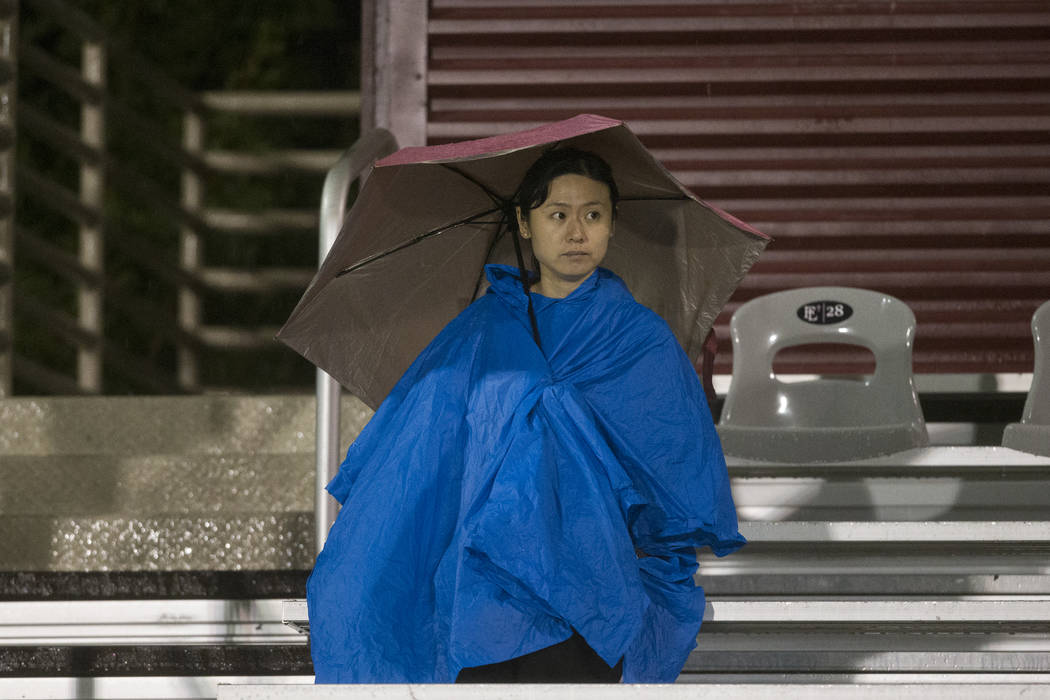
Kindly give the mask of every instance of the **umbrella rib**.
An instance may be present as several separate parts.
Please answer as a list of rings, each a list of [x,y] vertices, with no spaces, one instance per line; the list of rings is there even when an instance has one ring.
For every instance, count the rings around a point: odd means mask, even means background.
[[[491,189],[484,183],[468,173],[443,162],[442,167],[464,178],[479,188],[501,209],[507,208],[512,200],[503,197]]]
[[[386,250],[374,254],[341,270],[334,276],[339,277],[352,272],[370,263],[374,262],[429,238],[458,227],[477,222],[479,218],[498,211],[497,207],[470,216],[457,222],[428,231]]]

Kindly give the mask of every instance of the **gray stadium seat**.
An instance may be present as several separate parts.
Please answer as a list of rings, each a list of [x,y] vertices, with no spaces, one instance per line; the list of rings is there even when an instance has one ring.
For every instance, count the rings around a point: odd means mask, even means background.
[[[814,287],[779,292],[754,299],[740,307],[732,316],[733,374],[719,424],[725,454],[748,459],[784,462],[811,462],[862,459],[927,445],[929,440],[913,381],[911,362],[915,323],[913,312],[900,300],[879,292],[845,287]],[[816,343],[859,345],[870,350],[877,360],[873,375],[859,378],[820,377],[791,383],[774,375],[773,356],[787,347]]]
[[[1034,314],[1031,322],[1035,349],[1035,358],[1032,382],[1026,401],[1021,422],[1009,424],[1004,431],[1002,446],[1042,456],[1050,456],[1050,346],[1050,300],[1040,306]]]

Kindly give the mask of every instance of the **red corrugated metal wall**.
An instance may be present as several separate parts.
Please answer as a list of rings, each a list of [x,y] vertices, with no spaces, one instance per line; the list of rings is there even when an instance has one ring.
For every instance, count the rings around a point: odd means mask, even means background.
[[[715,372],[731,372],[727,325],[731,312],[747,299],[780,289],[819,285],[857,286],[883,291],[907,301],[918,317],[915,360],[916,372],[1026,372],[1032,370],[1031,314],[1050,294],[1050,3],[1045,0],[899,0],[895,2],[805,2],[710,0],[706,2],[613,2],[533,0],[431,0],[429,24],[427,139],[432,143],[489,135],[589,111],[626,120],[645,142],[697,194],[776,238],[719,319],[720,350]],[[799,357],[782,371],[850,370],[849,364],[819,368]]]

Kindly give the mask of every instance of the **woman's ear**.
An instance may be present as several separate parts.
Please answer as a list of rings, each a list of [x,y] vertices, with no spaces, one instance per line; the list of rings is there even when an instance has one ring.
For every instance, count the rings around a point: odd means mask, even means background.
[[[522,238],[530,238],[527,219],[523,215],[520,207],[515,207],[515,213],[517,220],[519,232]]]

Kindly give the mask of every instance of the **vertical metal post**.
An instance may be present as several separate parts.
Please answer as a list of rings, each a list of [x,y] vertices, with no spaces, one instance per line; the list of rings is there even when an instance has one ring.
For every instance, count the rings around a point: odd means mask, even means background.
[[[14,236],[14,145],[7,145],[0,150],[0,398],[12,394],[13,318]],[[11,79],[0,86],[0,130],[7,130],[13,136],[8,143],[12,143],[15,132],[15,111],[17,63],[15,48],[17,41],[18,3],[14,2],[8,15],[0,18],[0,61],[10,66]]]
[[[196,290],[181,283],[178,292],[178,325],[187,338],[195,337],[201,323],[201,309],[200,298]],[[194,277],[199,273],[202,256],[202,246],[201,233],[191,226],[183,225],[180,229],[180,242],[179,263],[182,270]],[[199,385],[199,368],[196,348],[185,342],[180,342],[177,348],[177,381],[182,390],[195,391]],[[203,185],[201,177],[192,167],[183,168],[181,179],[181,207],[188,213],[199,214],[203,205]],[[200,156],[203,150],[204,128],[202,116],[198,111],[187,111],[183,121],[183,150],[190,155]]]
[[[328,533],[338,512],[338,506],[326,492],[325,487],[334,477],[339,464],[340,412],[341,388],[337,381],[319,368],[316,372],[317,412],[316,416],[317,432],[316,446],[315,513],[315,544],[318,552],[323,548]]]
[[[397,150],[397,141],[388,130],[377,128],[368,131],[350,148],[328,172],[324,181],[320,210],[320,261],[324,260],[335,241],[343,224],[350,187],[356,178],[363,185],[369,168],[376,160]],[[328,533],[338,511],[336,505],[326,492],[325,487],[335,475],[339,465],[341,386],[326,373],[318,368],[316,375],[316,428],[315,521],[316,543],[318,551],[322,549]]]
[[[341,387],[336,380],[319,368],[316,372],[316,436],[315,477],[315,542],[317,551],[321,551],[338,511],[337,505],[327,494],[325,487],[334,477],[339,464]],[[341,227],[349,185],[348,159],[344,156],[328,173],[323,187],[319,228],[319,261],[323,262],[335,241]]]
[[[80,328],[99,341],[90,346],[80,345],[77,354],[77,386],[86,393],[100,393],[102,385],[103,293],[100,287],[81,282],[78,286],[78,319]],[[96,222],[79,226],[79,261],[84,268],[98,274],[96,279],[102,279],[104,272],[104,230],[101,222],[104,203],[104,172],[100,163],[82,163],[80,167],[79,199],[89,210],[99,213]],[[81,106],[81,138],[84,143],[101,153],[105,146],[105,121],[104,106],[85,101]],[[86,83],[98,87],[100,92],[105,89],[106,56],[105,48],[101,43],[85,42],[82,48],[82,76]]]

